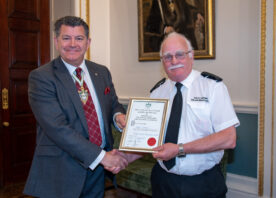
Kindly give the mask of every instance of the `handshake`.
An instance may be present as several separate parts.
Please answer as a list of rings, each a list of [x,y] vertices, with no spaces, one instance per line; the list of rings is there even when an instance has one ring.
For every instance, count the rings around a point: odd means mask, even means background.
[[[101,162],[105,169],[115,174],[119,173],[119,172],[127,167],[129,163],[130,163],[143,156],[142,154],[131,153],[127,153],[121,152],[116,149],[112,149],[114,150],[107,152]]]
[[[105,169],[115,174],[119,173],[122,170],[127,167],[128,164],[142,157],[143,155],[144,154],[129,152],[121,152],[115,149],[111,150],[113,151],[106,152],[105,156],[101,162]],[[152,153],[153,157],[160,160],[167,161],[177,156],[179,151],[179,148],[177,144],[171,143],[166,143],[153,149],[154,153]]]
[[[121,152],[115,149],[111,150],[113,151],[106,152],[105,156],[104,157],[100,163],[104,166],[105,169],[115,174],[119,173],[119,172],[127,167],[129,163],[130,163],[142,157],[144,155],[140,153],[126,152]],[[154,153],[152,154],[155,159],[164,160],[166,161],[171,159],[175,157],[178,153],[179,148],[177,144],[170,143],[166,143],[153,149]],[[118,114],[116,117],[116,123],[118,127],[122,129],[124,128],[126,124],[125,119],[125,115],[123,114]]]
[[[104,166],[105,169],[115,174],[119,173],[119,172],[127,167],[129,163],[130,163],[143,156],[142,154],[131,153],[127,153],[121,152],[116,149],[111,150],[113,151],[106,152],[106,153],[104,157],[100,163]],[[123,129],[126,125],[125,114],[118,114],[115,119],[116,123],[117,126],[121,129]]]

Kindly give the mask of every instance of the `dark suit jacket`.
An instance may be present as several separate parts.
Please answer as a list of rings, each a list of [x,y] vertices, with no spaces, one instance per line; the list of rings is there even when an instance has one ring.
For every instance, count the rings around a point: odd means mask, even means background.
[[[79,196],[81,192],[89,166],[98,156],[102,149],[89,141],[88,134],[88,128],[83,108],[74,82],[72,78],[60,57],[32,71],[29,76],[29,102],[33,112],[37,121],[37,142],[33,160],[29,175],[24,191],[27,194],[39,197],[58,197],[75,198]],[[113,115],[117,112],[125,112],[124,108],[118,101],[112,81],[110,73],[107,68],[92,62],[86,60],[86,64],[98,98],[102,112],[106,141],[106,150],[112,150],[113,140],[111,129],[111,124],[113,121]]]

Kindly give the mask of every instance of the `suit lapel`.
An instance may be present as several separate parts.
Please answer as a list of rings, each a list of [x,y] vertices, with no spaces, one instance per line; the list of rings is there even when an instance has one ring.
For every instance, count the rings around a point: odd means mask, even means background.
[[[62,61],[60,57],[56,59],[55,60],[54,65],[55,69],[55,73],[56,77],[60,80],[61,84],[63,84],[64,88],[66,89],[79,116],[82,124],[86,130],[88,135],[88,128],[85,115],[82,104],[80,100],[79,96],[76,89],[76,86],[69,72],[66,67]]]

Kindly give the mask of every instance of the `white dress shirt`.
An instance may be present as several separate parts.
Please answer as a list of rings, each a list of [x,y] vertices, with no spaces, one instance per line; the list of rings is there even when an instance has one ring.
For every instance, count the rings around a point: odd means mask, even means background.
[[[204,77],[197,70],[193,70],[185,80],[181,82],[184,86],[181,88],[183,99],[183,106],[178,139],[178,143],[186,143],[194,140],[199,139],[227,128],[233,125],[237,127],[239,125],[239,121],[236,115],[229,95],[226,87],[223,82],[217,82],[214,80]],[[168,171],[161,160],[158,160],[160,166],[168,172],[180,175],[195,175],[200,174],[206,170],[210,169],[214,166],[219,163],[223,156],[224,150],[209,153],[189,154],[182,158],[176,157],[176,165]],[[150,96],[152,98],[160,98],[169,99],[169,106],[166,122],[167,124],[170,115],[171,107],[176,91],[175,83],[168,78],[166,81],[152,92]]]

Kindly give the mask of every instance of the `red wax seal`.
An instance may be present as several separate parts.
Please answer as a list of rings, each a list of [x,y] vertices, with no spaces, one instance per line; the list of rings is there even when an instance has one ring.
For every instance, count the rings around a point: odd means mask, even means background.
[[[149,146],[154,146],[156,143],[156,139],[154,138],[149,138],[147,142]]]

